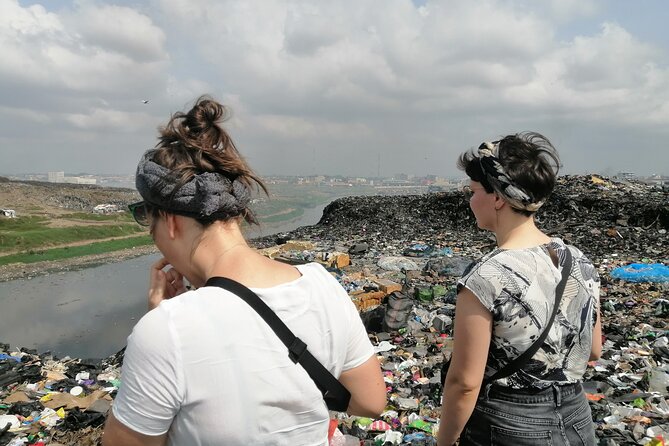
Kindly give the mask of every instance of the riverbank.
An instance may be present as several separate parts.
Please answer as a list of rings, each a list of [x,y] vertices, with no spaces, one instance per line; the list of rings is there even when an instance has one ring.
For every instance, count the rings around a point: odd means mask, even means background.
[[[0,218],[0,282],[22,279],[58,272],[69,271],[102,264],[121,261],[155,251],[145,245],[152,244],[144,229],[137,225],[127,211],[127,204],[141,199],[135,190],[128,189],[23,181],[9,181],[0,183],[0,205],[16,210],[17,218]],[[307,185],[272,184],[272,198],[260,197],[254,205],[261,226],[246,229],[248,238],[266,237],[270,234],[289,231],[298,227],[317,223],[326,204],[345,193],[369,194],[370,188],[339,189],[315,187]],[[100,214],[92,211],[102,203],[111,214]]]
[[[67,271],[72,271],[114,262],[118,262],[149,254],[156,253],[158,249],[153,244],[97,254],[50,261],[43,261],[25,264],[23,263],[16,263],[0,266],[0,282],[22,279],[29,279],[34,277]]]

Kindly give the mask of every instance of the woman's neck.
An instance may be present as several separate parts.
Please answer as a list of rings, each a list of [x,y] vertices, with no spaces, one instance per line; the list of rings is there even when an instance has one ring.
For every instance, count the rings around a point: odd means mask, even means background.
[[[197,245],[192,252],[191,257],[194,285],[198,287],[203,285],[210,278],[216,276],[230,276],[243,262],[243,258],[252,252],[247,243],[238,225],[218,225],[214,224],[205,229]]]
[[[536,227],[533,217],[526,216],[510,211],[505,217],[501,219],[495,232],[498,247],[505,249],[515,249],[535,247],[549,242],[550,238]]]

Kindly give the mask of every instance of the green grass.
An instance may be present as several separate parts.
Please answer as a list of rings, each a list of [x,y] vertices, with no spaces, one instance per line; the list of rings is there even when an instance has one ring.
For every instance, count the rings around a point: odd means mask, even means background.
[[[102,238],[119,237],[145,233],[146,229],[137,225],[129,212],[125,212],[105,215],[80,212],[75,212],[51,218],[40,216],[21,217],[14,219],[0,219],[0,253],[19,250],[24,252],[0,257],[0,265],[19,262],[28,263],[46,260],[56,260],[101,253],[153,243],[149,235],[139,235],[120,240],[94,242]],[[337,187],[306,185],[276,184],[270,186],[270,198],[254,206],[254,210],[261,222],[269,224],[293,220],[301,216],[305,209],[324,204],[338,197],[352,195],[367,195],[375,191],[371,188],[362,186],[346,187]],[[48,226],[49,222],[58,219],[78,220],[83,224],[76,226],[57,228]],[[71,243],[81,241],[91,242],[86,245],[73,247],[51,248],[51,246]],[[87,225],[86,221],[95,222],[105,222],[109,224]],[[291,212],[281,212],[290,208]]]
[[[43,228],[47,224],[48,220],[46,217],[38,216],[27,216],[29,217],[7,218],[0,218],[0,233],[7,231],[28,231]]]
[[[94,226],[76,226],[60,228],[50,228],[45,225],[37,226],[32,223],[18,230],[13,230],[7,231],[0,228],[0,252],[8,250],[14,250],[18,249],[25,250],[40,248],[61,244],[64,244],[87,240],[93,240],[112,237],[126,236],[138,233],[145,232],[145,229],[134,223],[126,223],[114,225]]]
[[[98,242],[80,246],[48,249],[41,251],[34,251],[4,256],[0,257],[0,266],[15,263],[31,263],[43,261],[61,260],[71,258],[89,255],[99,254],[109,252],[152,244],[154,240],[148,235],[137,236],[118,240]]]
[[[294,209],[289,212],[270,216],[266,217],[260,216],[259,217],[261,223],[274,223],[292,220],[298,218],[304,214],[304,210],[300,208]]]
[[[97,214],[80,212],[78,213],[74,213],[62,215],[57,218],[70,219],[86,221],[111,221],[130,222],[134,221],[132,215],[128,212],[124,212],[109,214]]]
[[[43,216],[30,216],[11,219],[0,219],[0,253],[5,251],[44,249],[50,246],[90,240],[97,240],[105,238],[127,236],[144,232],[146,230],[133,222],[130,213],[123,213],[108,215],[104,215],[85,213],[73,213],[51,219]],[[110,222],[106,225],[88,225],[84,224],[65,227],[50,227],[49,222],[60,218],[75,219],[85,222],[89,221]]]

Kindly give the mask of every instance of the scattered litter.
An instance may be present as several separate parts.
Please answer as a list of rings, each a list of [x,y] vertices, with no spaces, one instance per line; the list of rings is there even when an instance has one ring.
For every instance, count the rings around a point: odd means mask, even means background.
[[[328,205],[319,224],[276,236],[258,239],[253,242],[265,255],[289,263],[321,262],[344,287],[359,311],[382,366],[388,398],[387,410],[377,419],[336,415],[331,446],[435,445],[442,397],[442,363],[450,357],[456,300],[455,282],[470,264],[496,245],[489,233],[478,230],[468,204],[459,191],[413,196],[343,198]],[[558,178],[558,186],[548,202],[537,214],[538,224],[548,233],[580,248],[597,266],[601,280],[601,307],[604,345],[601,358],[589,364],[583,381],[600,445],[663,445],[669,436],[669,288],[666,269],[669,262],[669,193],[640,183],[620,183],[594,176],[567,176]],[[71,358],[60,359],[24,349],[18,352],[0,343],[0,428],[10,426],[0,437],[0,444],[85,444],[100,445],[103,421],[123,380],[119,373],[124,351],[95,364]],[[652,280],[633,280],[617,271],[636,273],[662,272]]]

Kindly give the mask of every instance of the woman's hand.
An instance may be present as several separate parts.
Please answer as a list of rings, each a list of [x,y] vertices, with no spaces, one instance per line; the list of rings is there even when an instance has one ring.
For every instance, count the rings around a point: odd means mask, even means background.
[[[149,311],[158,306],[163,300],[170,299],[188,290],[184,284],[183,275],[171,267],[166,271],[162,270],[170,264],[165,258],[161,258],[151,266],[150,277],[150,283],[148,297],[148,307]]]

